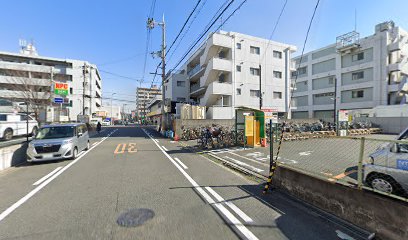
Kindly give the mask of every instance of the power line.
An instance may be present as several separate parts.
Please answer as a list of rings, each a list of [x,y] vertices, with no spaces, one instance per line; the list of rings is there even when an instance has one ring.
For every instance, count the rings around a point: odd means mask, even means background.
[[[151,29],[147,27],[146,30],[146,39],[145,52],[143,68],[142,79],[140,83],[142,83],[144,80],[146,72],[147,59],[149,52],[149,44],[151,41]],[[152,18],[154,14],[155,8],[156,0],[152,0],[152,5],[151,3],[150,11],[148,17],[148,19]]]
[[[126,76],[121,75],[116,73],[111,72],[100,69],[97,69],[101,72],[102,72],[118,77],[131,80],[137,81],[141,81],[141,79],[134,78]]]
[[[202,0],[198,0],[192,11],[190,13],[188,17],[184,23],[182,27],[176,37],[171,44],[168,50],[166,51],[169,52],[170,52],[171,49],[177,40],[187,24],[193,14]]]
[[[207,1],[208,0],[204,0],[204,1],[200,7],[196,12],[196,13],[193,18],[190,22],[186,30],[183,34],[175,47],[175,48],[168,58],[167,57],[167,61],[170,62],[171,59],[174,54],[187,34],[195,20],[203,8]],[[228,2],[230,0],[227,0],[224,4]]]
[[[174,71],[187,56],[192,50],[200,41],[216,22],[221,16],[231,5],[235,0],[231,0],[228,4],[218,15],[209,25],[205,30],[199,37],[192,45],[178,62],[172,69],[170,72]]]
[[[285,0],[285,2],[281,10],[274,27],[268,41],[268,43],[265,49],[264,53],[262,57],[262,59],[265,58],[266,53],[269,46],[271,42],[273,36],[275,32],[280,21],[282,15],[284,11],[287,4],[287,0]]]

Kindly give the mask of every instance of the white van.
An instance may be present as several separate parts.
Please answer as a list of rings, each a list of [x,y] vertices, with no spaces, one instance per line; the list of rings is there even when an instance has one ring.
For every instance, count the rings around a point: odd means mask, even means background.
[[[396,140],[407,141],[402,143],[390,143],[384,144],[377,149],[374,153],[370,154],[370,158],[367,163],[363,167],[363,177],[365,184],[375,189],[383,192],[406,196],[408,195],[408,127],[399,136]]]
[[[38,130],[38,122],[30,116],[26,114],[0,113],[0,138],[5,140],[9,140],[14,136],[19,136],[26,135],[27,133],[27,118],[28,116],[28,133],[31,135],[35,136]]]

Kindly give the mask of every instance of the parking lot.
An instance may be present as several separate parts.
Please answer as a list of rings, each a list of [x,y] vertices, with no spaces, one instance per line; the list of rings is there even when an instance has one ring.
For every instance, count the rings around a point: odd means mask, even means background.
[[[278,164],[287,166],[294,169],[316,176],[322,177],[333,182],[337,181],[345,183],[357,184],[357,167],[360,151],[361,141],[358,137],[354,139],[338,138],[321,138],[296,141],[287,141],[282,143],[278,159]],[[238,148],[214,149],[203,152],[212,154],[250,170],[261,174],[265,176],[269,175],[269,147],[262,147],[250,148],[236,147]],[[364,155],[363,159],[368,159],[370,154],[383,142],[366,141]],[[371,135],[364,137],[371,138],[389,140],[397,138],[395,135]],[[279,143],[275,143],[273,147],[274,159],[276,158]]]

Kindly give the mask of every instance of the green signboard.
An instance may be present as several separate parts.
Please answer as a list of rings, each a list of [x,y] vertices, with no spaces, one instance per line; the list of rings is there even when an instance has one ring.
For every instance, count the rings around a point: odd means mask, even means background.
[[[57,95],[61,95],[66,96],[68,95],[68,90],[62,89],[54,89],[54,93]]]

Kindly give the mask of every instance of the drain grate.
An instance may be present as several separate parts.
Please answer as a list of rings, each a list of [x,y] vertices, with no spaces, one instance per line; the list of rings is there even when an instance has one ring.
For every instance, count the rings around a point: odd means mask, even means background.
[[[136,227],[142,225],[147,221],[153,218],[155,214],[153,210],[149,209],[141,208],[137,209],[131,209],[126,212],[122,213],[118,218],[117,220],[117,224],[124,227]]]

